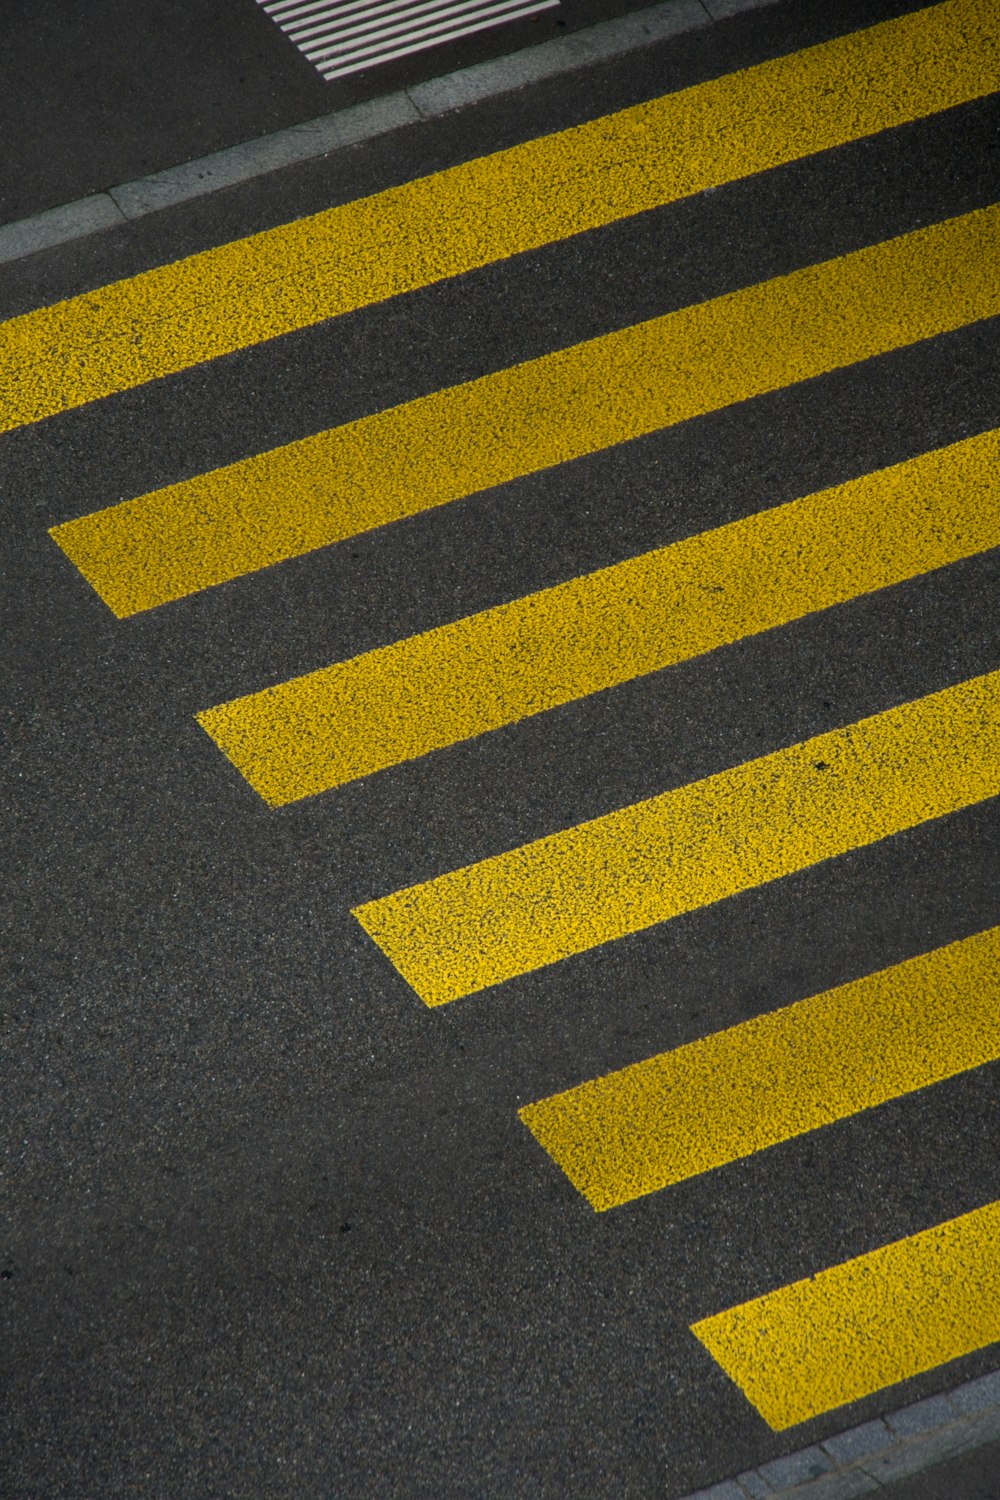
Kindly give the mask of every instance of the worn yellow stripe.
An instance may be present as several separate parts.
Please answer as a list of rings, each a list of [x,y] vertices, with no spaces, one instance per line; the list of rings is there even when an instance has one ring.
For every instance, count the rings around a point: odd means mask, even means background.
[[[1000,240],[1000,204],[675,312],[429,396],[55,527],[51,534],[116,614],[125,616],[517,477],[1000,312],[1000,279],[996,274],[996,247]]]
[[[198,721],[269,806],[279,806],[548,709],[1000,544],[997,476],[1000,472],[1000,431],[992,431],[514,601],[202,712]]]
[[[442,1004],[865,845],[1000,793],[1000,671],[970,680],[425,882],[360,905],[353,914],[427,1005]]]
[[[603,1211],[940,1081],[1000,1057],[1000,926],[523,1107],[519,1116],[596,1211]]]
[[[424,285],[988,94],[1000,87],[1000,36],[982,0],[948,0],[922,11],[450,169],[139,275],[0,324],[0,430],[12,428]]]
[[[1000,1341],[1000,1201],[989,1205],[698,1322],[692,1331],[774,1430],[782,1430]]]

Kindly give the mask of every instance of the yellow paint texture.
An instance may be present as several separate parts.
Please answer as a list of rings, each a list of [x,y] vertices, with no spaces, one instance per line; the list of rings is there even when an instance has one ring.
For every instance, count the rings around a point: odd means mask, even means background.
[[[603,1211],[940,1081],[1000,1057],[1000,930],[999,926],[521,1108],[519,1117],[596,1210]]]
[[[1000,671],[943,690],[360,906],[353,914],[427,1005],[443,1004],[886,837],[1000,793]]]
[[[117,616],[123,617],[498,484],[1000,312],[1000,278],[996,274],[996,247],[1000,240],[1000,205],[995,205],[657,318],[428,396],[55,527],[51,534]]]
[[[280,806],[623,682],[1000,544],[997,476],[1000,472],[1000,431],[992,431],[424,633],[202,712],[197,719],[238,770],[271,806]]]
[[[0,430],[10,429],[509,256],[951,107],[1000,89],[1000,36],[983,0],[948,0],[922,11],[441,172],[137,275],[0,324]]]
[[[1000,1340],[1000,1204],[996,1202],[694,1324],[692,1331],[774,1430],[785,1429]]]

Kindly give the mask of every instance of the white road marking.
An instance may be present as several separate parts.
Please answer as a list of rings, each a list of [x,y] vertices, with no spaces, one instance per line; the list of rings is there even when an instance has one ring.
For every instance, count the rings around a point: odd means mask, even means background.
[[[331,80],[557,6],[560,0],[384,0],[374,4],[359,0],[257,0],[265,11],[326,79]]]

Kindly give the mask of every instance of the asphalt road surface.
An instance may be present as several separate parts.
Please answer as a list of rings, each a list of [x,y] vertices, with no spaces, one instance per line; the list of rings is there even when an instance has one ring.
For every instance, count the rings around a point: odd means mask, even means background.
[[[919,18],[905,2],[790,0],[0,269],[0,485],[5,737],[3,1445],[10,1497],[680,1496],[996,1367],[1000,1193],[997,996],[1000,901],[1000,508],[997,501],[1000,66],[988,7],[961,0]],[[926,1478],[913,1497],[993,1495],[983,1453],[946,1492]],[[897,17],[904,30],[835,39]],[[536,144],[608,114],[606,125]]]

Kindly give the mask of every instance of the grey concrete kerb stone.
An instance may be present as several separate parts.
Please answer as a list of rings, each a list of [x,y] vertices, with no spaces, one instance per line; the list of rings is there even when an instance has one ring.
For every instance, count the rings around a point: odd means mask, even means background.
[[[0,263],[13,261],[282,169],[318,159],[344,148],[535,83],[584,68],[773,2],[769,0],[664,0],[659,4],[452,74],[249,141],[0,227]]]
[[[963,1384],[944,1394],[933,1396],[868,1422],[688,1496],[682,1500],[853,1500],[857,1496],[876,1494],[902,1478],[920,1473],[947,1459],[1000,1439],[1000,1370]]]

